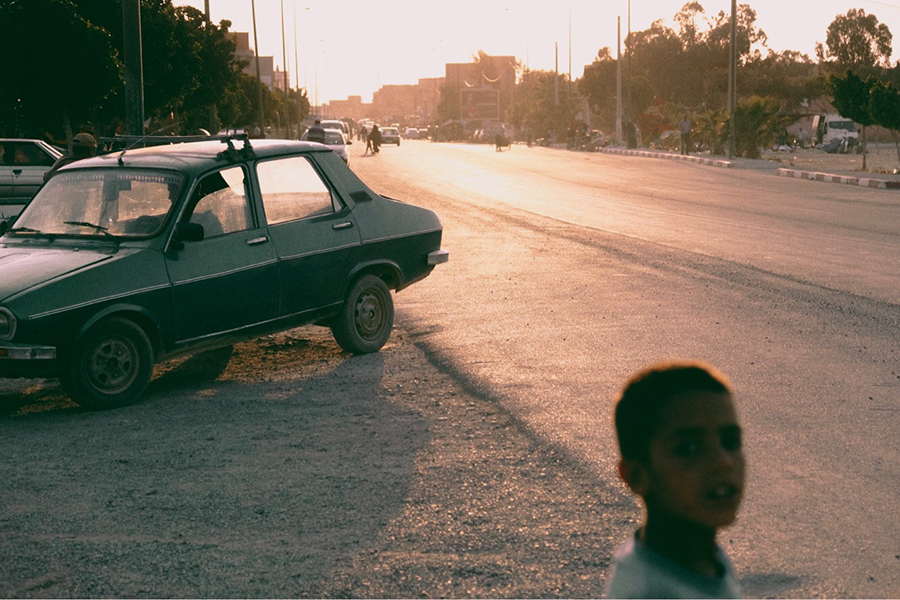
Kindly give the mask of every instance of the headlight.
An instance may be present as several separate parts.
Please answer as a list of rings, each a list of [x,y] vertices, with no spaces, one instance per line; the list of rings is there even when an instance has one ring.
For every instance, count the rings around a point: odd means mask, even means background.
[[[0,307],[0,340],[10,340],[14,338],[16,327],[16,319],[12,312],[5,308]]]

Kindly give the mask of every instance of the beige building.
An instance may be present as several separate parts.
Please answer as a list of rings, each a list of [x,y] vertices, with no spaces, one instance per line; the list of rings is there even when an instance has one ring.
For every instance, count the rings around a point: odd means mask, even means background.
[[[249,32],[229,32],[236,44],[235,55],[243,65],[243,71],[251,76],[256,77],[256,56],[249,44]],[[259,63],[260,79],[269,89],[273,90],[277,87],[284,90],[284,74],[280,72],[279,77],[282,81],[278,81],[274,68],[274,57],[270,56],[259,56]]]

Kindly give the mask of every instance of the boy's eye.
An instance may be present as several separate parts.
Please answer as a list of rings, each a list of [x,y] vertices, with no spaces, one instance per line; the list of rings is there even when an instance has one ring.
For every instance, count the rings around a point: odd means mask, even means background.
[[[676,443],[673,450],[675,455],[679,457],[690,457],[697,456],[701,450],[701,445],[698,441],[691,439],[683,439]]]

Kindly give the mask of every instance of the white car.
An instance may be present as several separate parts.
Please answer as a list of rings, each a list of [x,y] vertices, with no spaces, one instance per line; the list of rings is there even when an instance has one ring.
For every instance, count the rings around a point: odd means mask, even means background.
[[[410,127],[405,129],[403,133],[403,137],[407,139],[419,139],[420,135],[418,129]]]
[[[16,216],[43,184],[44,175],[62,154],[50,145],[38,139],[15,139],[1,138],[0,143],[0,220]]]
[[[324,128],[325,136],[325,145],[332,149],[345,163],[349,165],[349,153],[347,147],[347,140],[343,132],[337,129]],[[301,138],[301,141],[307,141],[307,133],[305,132]]]

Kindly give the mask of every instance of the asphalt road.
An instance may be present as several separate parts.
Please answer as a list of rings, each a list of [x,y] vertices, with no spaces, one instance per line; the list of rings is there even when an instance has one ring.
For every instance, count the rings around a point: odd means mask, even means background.
[[[421,141],[383,149],[379,156],[354,156],[353,168],[380,193],[434,208],[442,216],[451,262],[431,284],[399,293],[399,309],[420,327],[421,342],[442,363],[486,397],[495,399],[530,428],[614,487],[615,446],[610,424],[611,398],[629,373],[653,361],[675,357],[704,359],[725,370],[737,387],[749,461],[749,487],[739,523],[722,536],[749,595],[896,597],[900,589],[898,418],[900,395],[900,194],[778,178],[763,169],[720,169],[678,162],[521,147],[499,153],[489,146],[438,144]]]
[[[782,179],[754,170],[729,171],[682,163],[521,147],[496,154],[492,147],[405,142],[369,158],[354,144],[351,166],[378,191],[438,210],[452,259],[426,280],[396,294],[397,330],[381,353],[358,358],[342,353],[325,329],[306,327],[236,346],[232,354],[214,353],[159,365],[143,402],[124,409],[93,414],[71,405],[53,380],[0,380],[0,585],[1,597],[598,597],[602,592],[610,553],[634,529],[639,509],[616,479],[610,401],[626,376],[649,362],[670,357],[700,357],[722,368],[735,382],[746,438],[751,479],[740,522],[721,537],[749,597],[897,597],[900,586],[897,534],[900,284],[900,196],[894,193]]]

